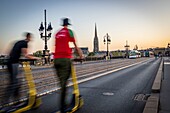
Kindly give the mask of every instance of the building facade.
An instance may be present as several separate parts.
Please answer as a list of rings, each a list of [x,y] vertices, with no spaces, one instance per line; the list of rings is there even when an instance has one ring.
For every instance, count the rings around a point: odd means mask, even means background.
[[[158,47],[153,49],[154,54],[160,56],[166,56],[170,57],[170,43],[168,43],[167,47],[158,48],[160,47]]]
[[[88,56],[89,52],[89,51],[88,47],[79,47],[82,52],[83,56],[86,57]],[[72,49],[72,53],[74,57],[74,58],[78,57],[78,54],[74,47],[72,48],[70,49]]]

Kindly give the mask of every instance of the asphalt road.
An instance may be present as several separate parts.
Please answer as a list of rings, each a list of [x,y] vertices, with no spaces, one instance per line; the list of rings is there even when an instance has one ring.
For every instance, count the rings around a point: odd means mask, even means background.
[[[83,95],[84,101],[84,106],[76,112],[79,113],[142,113],[144,106],[145,105],[147,96],[151,93],[151,87],[158,69],[160,61],[160,59],[154,60],[156,59],[152,59],[140,64],[112,73],[86,82],[79,84],[81,94]],[[51,113],[58,109],[59,109],[59,91],[50,94],[43,97],[42,98],[43,103],[38,109],[29,111],[26,113]],[[70,101],[71,93],[71,88],[69,88],[68,95],[68,101]],[[138,98],[134,98],[139,94],[146,94],[146,96],[138,96]]]

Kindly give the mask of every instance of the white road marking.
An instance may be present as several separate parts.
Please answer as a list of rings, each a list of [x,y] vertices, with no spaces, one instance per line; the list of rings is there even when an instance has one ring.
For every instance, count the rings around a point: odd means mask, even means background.
[[[166,65],[170,64],[170,62],[164,62],[164,64],[168,64]]]

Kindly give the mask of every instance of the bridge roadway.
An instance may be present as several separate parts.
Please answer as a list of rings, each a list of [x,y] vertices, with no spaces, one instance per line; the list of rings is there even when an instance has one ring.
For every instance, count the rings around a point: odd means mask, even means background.
[[[142,58],[138,59],[115,59],[107,62],[103,61],[100,61],[86,62],[82,65],[75,65],[77,74],[78,80],[85,81],[92,77],[95,78],[99,76],[98,74],[102,73],[106,73],[105,74],[111,71],[112,70],[119,69],[126,66],[135,64],[136,63],[147,60],[146,58]],[[36,85],[36,87],[38,91],[38,95],[46,95],[47,92],[51,92],[57,90],[59,87],[56,88],[56,86],[59,86],[58,81],[57,79],[56,81],[55,73],[54,69],[49,66],[44,66],[46,67],[33,67],[33,69],[32,70]],[[4,72],[6,71],[1,71],[0,88],[0,98],[3,98],[3,94],[5,86],[8,82],[7,83],[8,79],[7,73]],[[19,77],[22,82],[21,92],[22,94],[22,98],[26,97],[27,96],[26,93],[28,90],[25,78],[23,75],[23,73],[21,73]]]
[[[160,63],[160,59],[154,60],[156,59],[151,58],[146,60],[146,59],[139,63],[135,65],[124,68],[120,67],[121,69],[114,72],[114,68],[111,73],[106,74],[106,73],[99,77],[93,78],[92,80],[88,79],[87,81],[83,81],[79,85],[80,91],[83,96],[84,100],[84,106],[79,110],[75,113],[142,113],[144,106],[145,105],[147,96],[151,93],[151,88]],[[59,109],[59,94],[60,90],[55,91],[57,92],[52,92],[42,97],[43,104],[37,109],[28,111],[25,113],[51,113],[58,109]],[[68,101],[69,103],[71,97],[72,89],[73,88],[69,87],[68,94]],[[145,98],[140,98],[142,97],[137,94],[146,94]],[[100,76],[101,73],[96,74]],[[135,58],[131,60],[135,61]],[[81,80],[78,81],[81,82]]]

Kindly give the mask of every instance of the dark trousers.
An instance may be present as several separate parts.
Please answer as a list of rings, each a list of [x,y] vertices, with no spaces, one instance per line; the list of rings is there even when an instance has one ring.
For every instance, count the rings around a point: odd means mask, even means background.
[[[15,97],[19,97],[19,93],[20,85],[17,77],[18,73],[18,68],[19,64],[18,63],[12,64],[13,63],[8,63],[7,65],[10,76],[9,74],[9,84],[6,89],[4,101],[6,102],[4,103],[8,103],[11,96]]]
[[[59,78],[61,89],[61,97],[60,104],[61,112],[64,113],[64,111],[66,107],[66,101],[65,103],[66,99],[66,90],[67,82],[71,74],[71,59],[65,58],[59,58],[54,60],[54,64],[56,71],[58,79]]]

